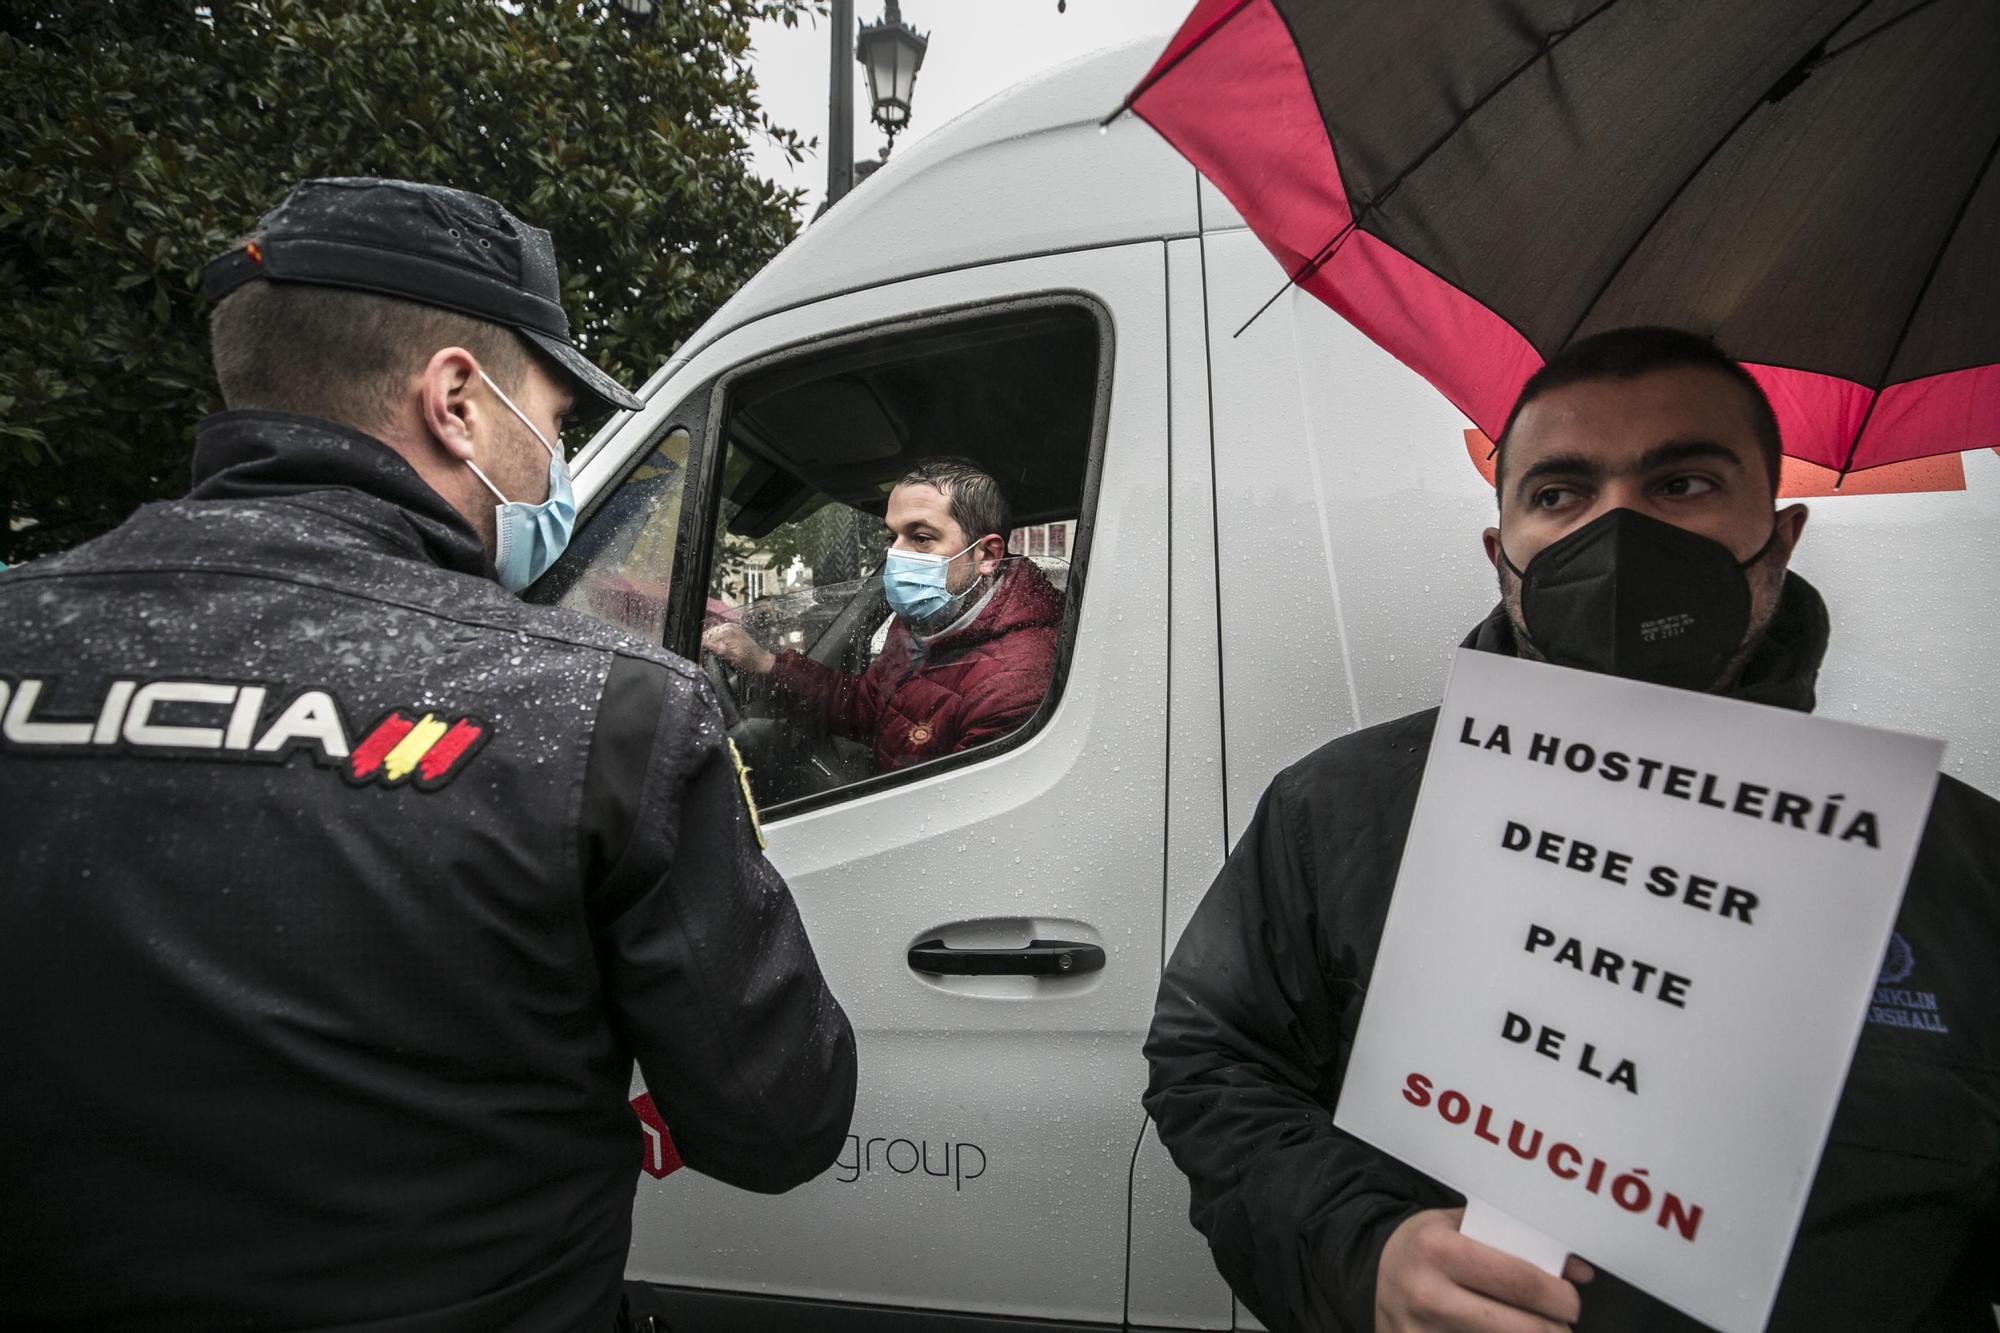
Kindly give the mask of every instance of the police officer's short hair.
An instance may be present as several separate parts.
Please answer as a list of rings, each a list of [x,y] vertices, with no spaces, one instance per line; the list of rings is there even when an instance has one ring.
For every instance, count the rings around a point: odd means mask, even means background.
[[[1657,326],[1634,326],[1607,331],[1572,343],[1554,356],[1525,383],[1510,413],[1497,445],[1495,478],[1497,491],[1504,476],[1507,439],[1521,411],[1532,401],[1551,391],[1585,381],[1635,378],[1655,371],[1690,367],[1713,370],[1736,382],[1744,391],[1754,433],[1775,495],[1780,477],[1782,448],[1778,423],[1767,396],[1753,377],[1708,338],[1686,330]]]
[[[989,534],[997,535],[1004,545],[1011,534],[1012,520],[1011,508],[999,484],[973,460],[959,456],[938,456],[920,460],[897,481],[896,486],[927,485],[939,490],[946,498],[948,512],[968,541],[975,541]]]
[[[212,359],[226,407],[300,413],[367,429],[387,424],[412,378],[442,348],[459,345],[474,355],[486,372],[510,394],[517,389],[530,363],[530,350],[511,329],[432,306],[364,291],[314,284],[257,281],[243,285],[215,306],[210,321]]]

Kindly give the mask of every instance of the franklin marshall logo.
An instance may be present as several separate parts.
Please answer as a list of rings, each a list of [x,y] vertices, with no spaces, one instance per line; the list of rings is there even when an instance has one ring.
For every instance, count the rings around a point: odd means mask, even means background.
[[[1902,988],[1899,983],[1907,981],[1917,969],[1913,948],[1899,932],[1893,932],[1867,1018],[1871,1024],[1917,1030],[1937,1034],[1947,1034],[1950,1029],[1940,1015],[1935,992]]]

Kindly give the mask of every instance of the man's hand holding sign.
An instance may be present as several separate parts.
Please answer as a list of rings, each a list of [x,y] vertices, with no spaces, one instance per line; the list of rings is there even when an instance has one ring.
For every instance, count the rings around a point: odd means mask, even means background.
[[[1635,328],[1577,342],[1528,382],[1498,447],[1499,524],[1484,535],[1503,600],[1460,651],[1444,706],[1341,737],[1279,775],[1174,951],[1149,1035],[1149,1111],[1193,1187],[1193,1216],[1238,1295],[1273,1329],[1685,1329],[1684,1312],[1723,1329],[1990,1327],[1993,1282],[1979,1250],[2000,1227],[1993,1191],[2000,1089],[1976,1042],[1957,1039],[1941,1064],[1901,1063],[1857,1040],[1892,926],[1957,975],[1979,975],[2000,937],[2000,805],[1937,772],[1941,743],[1810,718],[1829,626],[1824,604],[1787,566],[1807,515],[1774,504],[1781,441],[1758,385],[1703,338]],[[1837,1108],[1849,1127],[1906,1115],[1936,1126],[1923,1145],[1824,1146]]]

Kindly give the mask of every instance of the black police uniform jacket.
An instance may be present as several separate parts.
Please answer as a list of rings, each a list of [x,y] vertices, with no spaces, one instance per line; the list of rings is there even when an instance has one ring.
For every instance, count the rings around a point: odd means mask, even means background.
[[[607,1330],[617,1307],[644,1138],[628,1098],[634,1056],[686,1165],[731,1184],[775,1193],[813,1177],[836,1157],[853,1108],[853,1033],[822,978],[786,885],[764,857],[709,686],[687,663],[586,618],[525,604],[498,587],[476,535],[393,451],[367,436],[307,417],[225,412],[199,428],[194,490],[69,553],[0,574],[0,1025],[0,1324],[17,1329]]]
[[[1377,1260],[1390,1231],[1418,1209],[1462,1204],[1461,1196],[1333,1127],[1331,1114],[1351,1049],[1437,717],[1435,708],[1349,735],[1323,747],[1278,775],[1177,947],[1164,976],[1146,1051],[1152,1072],[1145,1104],[1192,1187],[1191,1215],[1237,1295],[1273,1330],[1372,1330]],[[1769,1327],[1774,1330],[1991,1330],[2000,1289],[2000,888],[2000,804],[1949,776],[1941,777],[1870,1021],[1865,1025]],[[1807,583],[1790,576],[1767,640],[1747,668],[1735,696],[1810,711],[1828,629],[1824,605]],[[1603,1273],[1583,1288],[1581,1330],[1691,1330],[1703,1327]],[[1515,641],[1498,609],[1465,642],[1512,655]]]

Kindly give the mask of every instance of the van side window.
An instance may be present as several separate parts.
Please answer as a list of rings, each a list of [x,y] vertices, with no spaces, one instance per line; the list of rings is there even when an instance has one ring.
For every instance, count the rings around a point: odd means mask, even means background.
[[[726,385],[701,634],[702,656],[760,804],[775,814],[791,802],[831,800],[979,757],[1026,735],[1053,708],[1082,580],[1073,555],[1089,521],[1086,488],[1097,426],[1104,341],[1096,313],[1073,299],[1051,300],[813,349],[753,367]]]
[[[657,646],[663,642],[690,449],[689,431],[673,426],[645,455],[582,527],[562,557],[525,595],[541,605],[558,605],[599,617]]]

